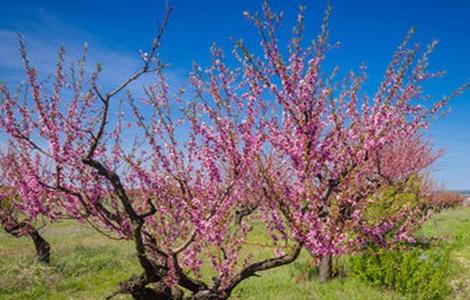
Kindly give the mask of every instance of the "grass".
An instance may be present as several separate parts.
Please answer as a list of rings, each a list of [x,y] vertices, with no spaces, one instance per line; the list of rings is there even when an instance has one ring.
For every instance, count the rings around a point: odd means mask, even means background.
[[[452,256],[454,264],[454,270],[451,282],[454,292],[451,299],[470,299],[470,208],[459,208],[443,212],[437,215],[424,225],[420,233],[425,236],[444,239],[448,244],[452,245]]]
[[[127,279],[133,273],[141,273],[133,252],[132,243],[107,239],[92,229],[72,222],[61,222],[45,228],[42,232],[53,247],[51,266],[47,266],[36,262],[32,243],[27,238],[15,239],[0,231],[0,299],[102,299],[113,292],[120,281]],[[341,276],[325,284],[318,284],[314,273],[305,275],[305,267],[309,259],[308,253],[303,252],[298,260],[293,264],[262,273],[262,277],[249,279],[236,288],[232,295],[232,299],[250,299],[255,300],[271,299],[275,300],[287,299],[406,299],[408,298],[393,291],[372,287],[366,283],[358,281],[347,276]],[[454,265],[452,281],[453,293],[448,299],[470,299],[470,208],[460,208],[441,213],[425,224],[420,233],[424,236],[440,238],[452,245],[452,254]],[[265,256],[266,252],[258,251],[255,256]],[[129,297],[121,296],[116,299],[130,299]],[[298,274],[304,274],[303,278]]]
[[[0,299],[102,299],[116,289],[118,282],[127,279],[131,273],[139,272],[137,261],[133,255],[133,246],[130,242],[115,241],[105,238],[94,230],[71,222],[61,222],[45,228],[43,234],[52,246],[51,266],[47,266],[35,261],[33,246],[28,238],[15,239],[3,233],[0,234]]]

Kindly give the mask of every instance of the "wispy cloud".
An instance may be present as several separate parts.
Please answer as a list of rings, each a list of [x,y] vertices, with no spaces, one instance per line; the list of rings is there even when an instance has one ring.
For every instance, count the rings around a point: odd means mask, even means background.
[[[18,50],[18,34],[24,35],[28,53],[33,65],[39,70],[41,76],[47,76],[53,74],[56,61],[56,55],[60,45],[66,49],[67,61],[77,60],[83,52],[84,43],[88,43],[88,53],[87,58],[89,67],[93,68],[95,63],[103,64],[103,71],[99,82],[105,87],[111,87],[121,82],[141,66],[137,48],[127,52],[123,50],[118,51],[104,46],[97,37],[90,33],[69,25],[39,9],[32,20],[21,24],[22,31],[16,31],[11,28],[0,28],[0,80],[14,84],[24,79],[22,62]],[[184,80],[185,70],[168,70],[168,78],[176,86],[180,86]]]
[[[67,69],[72,61],[76,61],[83,53],[84,44],[88,43],[87,63],[90,73],[94,68],[96,63],[102,64],[103,70],[99,79],[99,84],[104,93],[115,87],[141,67],[142,63],[139,57],[138,49],[111,49],[100,42],[100,38],[90,33],[69,25],[41,10],[32,11],[33,17],[26,19],[20,19],[18,24],[14,24],[7,27],[0,27],[0,82],[4,82],[12,87],[25,79],[24,68],[19,51],[18,33],[23,35],[29,58],[32,64],[39,72],[40,77],[44,78],[54,74],[58,50],[62,45],[66,51],[66,65]],[[185,83],[187,70],[170,67],[165,73],[171,87],[170,91],[175,93]],[[142,95],[141,85],[150,84],[154,77],[148,76],[143,78],[129,87],[137,98]],[[5,145],[7,138],[0,130],[0,149]],[[112,107],[112,118],[116,113],[117,107]],[[133,137],[135,132],[131,133]]]

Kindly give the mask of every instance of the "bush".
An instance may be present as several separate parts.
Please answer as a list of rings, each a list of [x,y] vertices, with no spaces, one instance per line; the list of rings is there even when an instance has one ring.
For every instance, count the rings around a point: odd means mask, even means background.
[[[353,275],[362,280],[370,282],[374,285],[391,288],[403,294],[411,294],[414,299],[444,299],[451,291],[451,287],[449,282],[450,272],[450,249],[442,247],[435,247],[428,249],[414,247],[410,249],[403,248],[389,249],[389,250],[370,247],[364,253],[351,257],[351,271]]]

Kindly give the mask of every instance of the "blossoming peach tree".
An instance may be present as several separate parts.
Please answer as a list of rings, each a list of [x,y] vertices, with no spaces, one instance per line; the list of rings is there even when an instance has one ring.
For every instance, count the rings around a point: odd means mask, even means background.
[[[43,81],[28,59],[24,45],[19,43],[28,80],[24,93],[12,94],[5,84],[1,86],[1,127],[9,136],[7,148],[12,162],[8,168],[9,184],[16,190],[27,216],[45,215],[52,220],[64,217],[86,222],[110,238],[132,240],[143,273],[123,282],[116,293],[132,294],[135,299],[179,299],[185,296],[191,299],[227,299],[239,283],[261,271],[294,262],[303,246],[319,260],[353,250],[358,241],[375,238],[388,229],[382,224],[364,224],[362,217],[370,196],[385,186],[404,180],[429,165],[436,157],[416,136],[426,126],[429,116],[441,109],[447,101],[442,101],[429,108],[412,104],[412,100],[423,96],[418,83],[432,75],[425,72],[429,50],[410,72],[415,51],[400,47],[377,94],[372,99],[360,99],[360,87],[366,76],[350,74],[339,87],[323,76],[319,69],[328,46],[326,24],[320,37],[306,50],[301,47],[303,11],[290,44],[290,55],[287,62],[282,58],[275,35],[279,19],[265,4],[263,17],[246,15],[259,28],[264,55],[255,57],[240,41],[235,52],[241,67],[233,69],[226,63],[220,49],[212,47],[212,62],[208,68],[195,67],[189,79],[187,90],[173,96],[158,51],[171,10],[167,14],[150,50],[141,56],[142,67],[114,88],[104,92],[98,81],[101,65],[88,74],[84,55],[68,75],[64,70],[64,49],[59,51],[56,73],[52,82]],[[261,219],[275,249],[271,258],[258,260],[245,248],[254,218]],[[153,84],[146,85],[137,97],[130,89],[130,84],[144,76],[153,76]],[[398,149],[408,139],[416,141],[404,157]],[[405,224],[397,230],[396,240],[408,238]],[[203,275],[209,268],[214,277],[210,282]]]
[[[149,52],[141,54],[142,67],[116,87],[105,93],[101,91],[98,82],[100,65],[91,73],[87,73],[85,56],[81,58],[68,75],[64,70],[65,51],[60,49],[54,78],[51,82],[41,79],[29,60],[24,44],[20,40],[20,49],[29,83],[23,93],[11,93],[5,85],[1,85],[2,105],[2,120],[0,125],[9,136],[7,147],[11,160],[7,174],[10,184],[19,194],[25,213],[32,218],[42,214],[53,220],[65,217],[88,223],[110,238],[133,240],[138,260],[144,272],[122,283],[117,293],[132,294],[135,299],[177,299],[183,296],[182,288],[187,290],[191,299],[225,299],[239,283],[261,271],[292,262],[300,252],[300,243],[277,243],[276,256],[256,261],[248,251],[241,251],[251,226],[241,218],[235,223],[236,210],[247,201],[258,202],[255,159],[263,144],[263,136],[256,128],[260,113],[253,104],[259,91],[222,63],[221,51],[213,49],[213,64],[203,72],[196,68],[189,81],[194,99],[183,104],[183,94],[176,96],[175,103],[181,102],[181,110],[171,104],[169,87],[164,75],[164,66],[158,58],[157,53],[170,12],[168,12],[161,28]],[[116,102],[116,96],[143,75],[154,74],[155,83],[145,87],[138,101],[129,90],[125,97],[126,101]],[[215,276],[211,282],[202,282],[201,265],[207,262]],[[115,108],[125,104],[133,119],[133,129],[123,125],[127,116],[123,110]]]
[[[258,29],[261,39],[262,55],[257,55],[242,42],[238,43],[238,57],[248,81],[259,90],[259,107],[271,107],[272,113],[265,114],[261,123],[267,136],[268,146],[263,148],[263,155],[257,161],[264,183],[262,187],[266,199],[276,206],[283,216],[283,224],[277,224],[279,228],[290,228],[293,238],[307,249],[319,262],[320,280],[325,282],[331,275],[331,257],[360,249],[365,242],[373,240],[385,244],[412,239],[412,232],[418,227],[412,225],[420,210],[403,207],[388,217],[374,224],[367,223],[363,214],[385,187],[400,186],[427,168],[439,155],[421,135],[435,115],[441,111],[451,97],[459,94],[468,87],[468,83],[456,90],[451,96],[435,101],[423,92],[422,83],[429,78],[440,77],[441,73],[428,72],[428,59],[437,42],[433,42],[420,55],[419,46],[407,46],[414,30],[410,31],[394,55],[375,94],[369,97],[360,90],[366,80],[365,67],[361,66],[358,72],[351,72],[341,81],[335,80],[336,69],[329,76],[322,67],[326,54],[332,47],[328,42],[328,21],[331,9],[327,10],[321,33],[313,42],[304,46],[303,20],[304,16],[302,7],[287,50],[281,47],[277,34],[282,15],[274,13],[265,3],[262,15],[244,14]],[[383,242],[386,235],[389,243]]]

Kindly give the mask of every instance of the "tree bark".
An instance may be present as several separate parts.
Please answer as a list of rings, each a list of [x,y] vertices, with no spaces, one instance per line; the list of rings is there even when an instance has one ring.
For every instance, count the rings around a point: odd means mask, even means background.
[[[319,277],[319,281],[322,283],[329,281],[332,277],[332,255],[327,255],[323,257],[322,257],[318,265]]]
[[[33,241],[35,246],[37,255],[40,262],[47,263],[51,262],[50,261],[50,244],[41,236],[37,230],[34,230],[29,234]]]
[[[155,287],[151,288],[152,287],[143,287],[135,291],[131,294],[134,300],[178,300],[182,299],[183,293],[179,290],[171,288],[161,281],[156,283]]]
[[[119,294],[126,294],[131,295],[133,299],[138,300],[181,300],[183,297],[183,291],[179,288],[177,286],[173,287],[168,286],[163,280],[157,278],[161,277],[147,278],[145,274],[140,275],[134,275],[129,279],[119,283],[119,290],[114,293],[106,298],[108,300],[114,297]]]
[[[243,218],[248,216],[252,214],[257,208],[259,206],[255,205],[246,205],[241,207],[236,211],[235,216],[235,225],[240,226],[242,223]]]
[[[17,238],[26,236],[30,236],[34,243],[36,249],[36,253],[39,261],[45,263],[50,263],[50,245],[39,233],[37,229],[32,226],[32,225],[25,221],[20,222],[18,221],[10,215],[5,215],[0,219],[0,223],[4,228],[7,233]],[[11,226],[7,226],[4,224],[14,224]]]
[[[199,292],[198,292],[190,296],[188,300],[223,300],[228,298],[228,295],[219,295],[209,290],[204,290]]]

